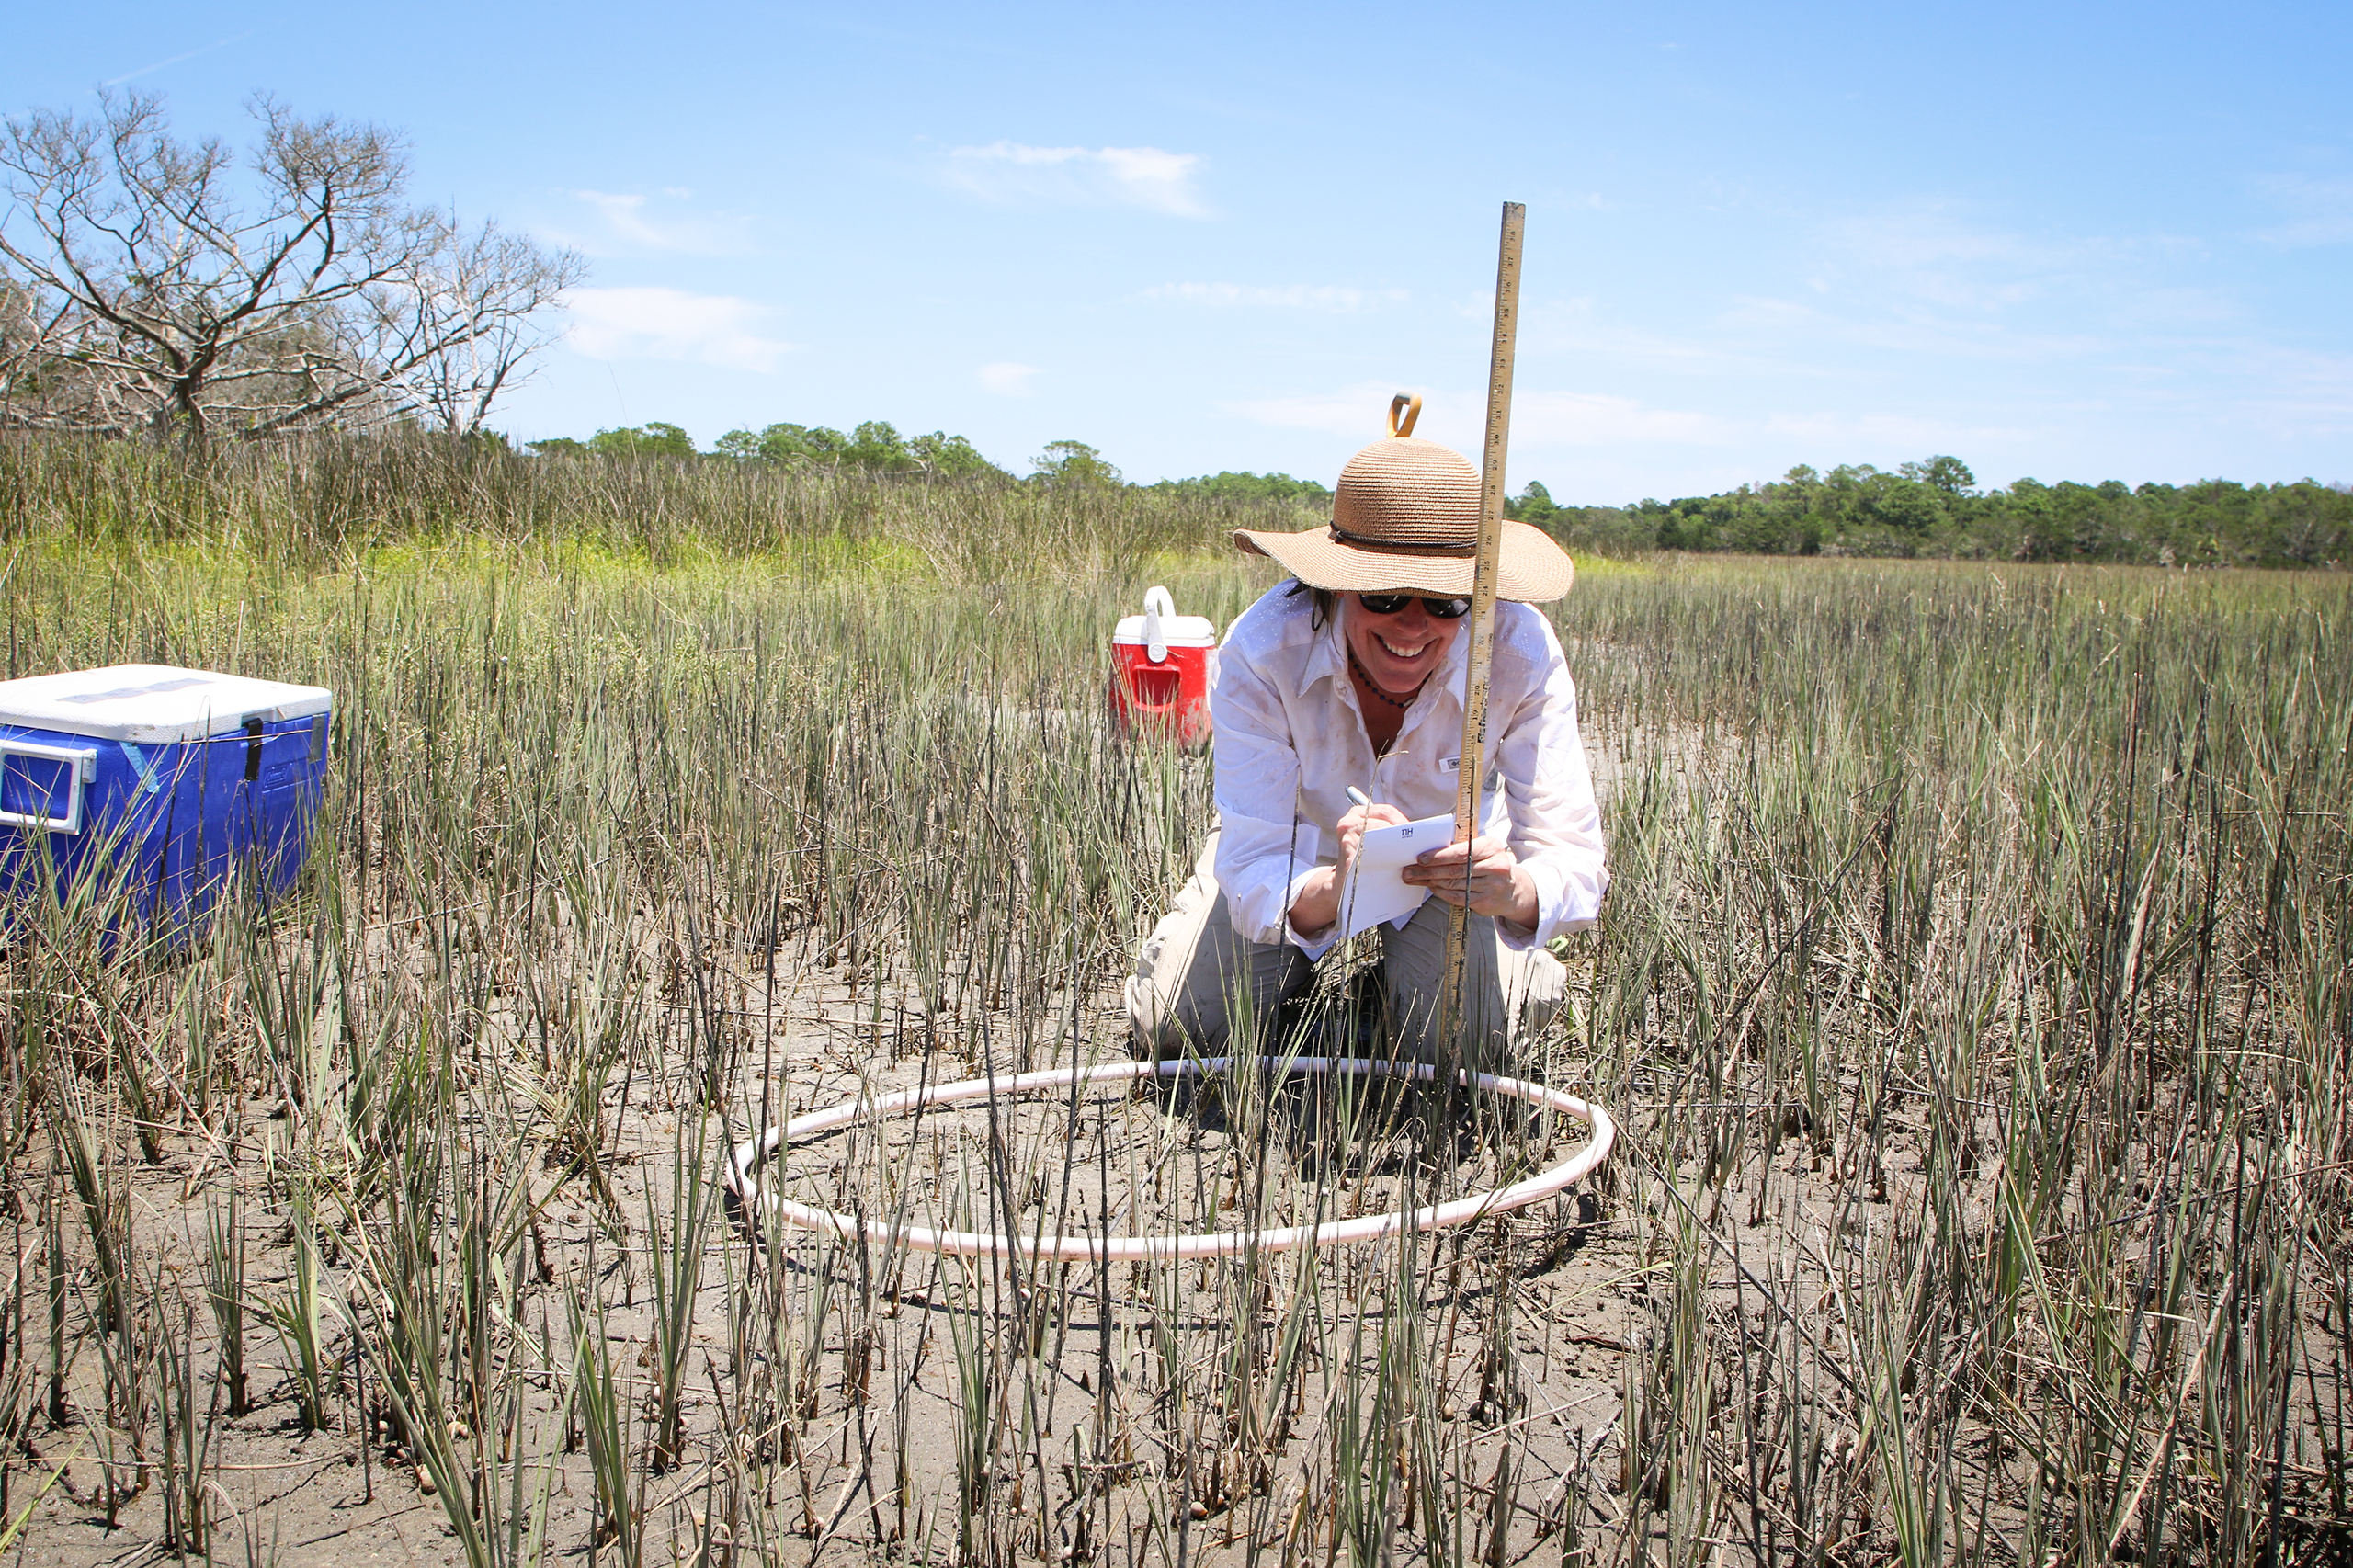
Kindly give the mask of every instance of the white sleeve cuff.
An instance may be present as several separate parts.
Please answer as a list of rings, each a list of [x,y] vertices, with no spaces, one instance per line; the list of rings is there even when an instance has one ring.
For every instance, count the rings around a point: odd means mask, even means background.
[[[1318,960],[1336,943],[1341,923],[1336,919],[1313,938],[1302,935],[1291,924],[1289,913],[1295,903],[1306,880],[1323,868],[1312,867],[1292,879],[1285,892],[1281,930],[1285,939],[1302,950],[1311,961]]]
[[[1550,941],[1562,911],[1561,885],[1555,869],[1539,858],[1519,862],[1529,874],[1537,896],[1534,926],[1523,932],[1511,922],[1498,917],[1494,923],[1499,943],[1508,950],[1526,951]]]
[[[1312,823],[1278,826],[1222,812],[1215,871],[1221,890],[1225,893],[1234,931],[1246,939],[1263,944],[1279,944],[1291,939],[1290,912],[1301,880],[1316,868],[1320,832]]]

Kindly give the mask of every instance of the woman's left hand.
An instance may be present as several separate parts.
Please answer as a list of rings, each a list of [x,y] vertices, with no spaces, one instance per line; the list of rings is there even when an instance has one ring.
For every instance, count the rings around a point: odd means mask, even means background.
[[[1533,930],[1539,913],[1537,891],[1531,875],[1518,864],[1506,839],[1483,835],[1466,843],[1454,843],[1423,854],[1401,872],[1407,884],[1427,886],[1434,895],[1451,905],[1467,905],[1472,913],[1504,920],[1525,930]]]

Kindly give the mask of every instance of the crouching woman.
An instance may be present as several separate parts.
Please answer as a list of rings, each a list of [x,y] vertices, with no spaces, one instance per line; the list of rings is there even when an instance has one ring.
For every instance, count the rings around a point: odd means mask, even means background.
[[[1236,619],[1222,644],[1211,695],[1217,824],[1175,903],[1144,943],[1126,998],[1141,1051],[1223,1053],[1232,1036],[1256,1050],[1277,1007],[1311,986],[1314,963],[1341,936],[1348,873],[1367,829],[1453,812],[1460,771],[1480,483],[1470,462],[1445,447],[1395,433],[1356,454],[1339,478],[1331,526],[1295,534],[1237,530],[1239,548],[1271,557],[1290,574]],[[1433,894],[1401,923],[1380,925],[1381,983],[1392,1051],[1404,1057],[1434,1061],[1449,906],[1468,903],[1466,1062],[1494,1071],[1540,1031],[1561,1003],[1564,974],[1546,945],[1557,935],[1593,926],[1609,877],[1571,680],[1557,640],[1536,604],[1561,598],[1574,578],[1570,559],[1540,529],[1505,522],[1488,707],[1483,819],[1472,840],[1427,852],[1404,873]]]

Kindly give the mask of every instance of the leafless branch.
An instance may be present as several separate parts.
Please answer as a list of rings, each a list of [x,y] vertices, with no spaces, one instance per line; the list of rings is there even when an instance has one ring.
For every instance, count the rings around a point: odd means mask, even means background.
[[[242,168],[217,140],[190,143],[172,136],[153,96],[108,96],[96,120],[48,109],[0,122],[0,186],[11,201],[0,222],[0,425],[172,434],[200,444],[218,427],[256,437],[309,427],[411,420],[465,435],[480,430],[496,397],[523,379],[529,358],[549,340],[545,309],[585,273],[580,258],[484,224],[468,231],[450,214],[402,203],[408,172],[402,144],[375,127],[300,117],[267,96],[252,104],[259,134]]]

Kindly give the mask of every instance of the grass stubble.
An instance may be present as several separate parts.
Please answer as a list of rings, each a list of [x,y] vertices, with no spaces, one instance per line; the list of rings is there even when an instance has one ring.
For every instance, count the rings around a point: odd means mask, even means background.
[[[784,546],[593,537],[358,542],[315,561],[231,531],[157,541],[123,528],[28,533],[8,573],[11,674],[147,658],[320,683],[337,692],[333,789],[300,893],[181,949],[101,939],[103,892],[12,926],[0,1121],[15,1272],[0,1308],[0,1522],[38,1562],[110,1561],[130,1539],[194,1558],[301,1562],[369,1543],[470,1564],[895,1558],[946,1562],[1541,1563],[2340,1562],[2347,1549],[2348,1054],[2348,594],[2343,579],[1836,562],[1594,562],[1557,616],[1600,757],[1616,884],[1601,932],[1570,947],[1571,1006],[1526,1068],[1617,1113],[1620,1152],[1581,1191],[1505,1221],[1347,1248],[1155,1265],[945,1259],[904,1245],[905,1225],[1113,1234],[1296,1224],[1459,1197],[1562,1158],[1578,1130],[1370,1081],[1245,1072],[1187,1091],[994,1100],[859,1122],[782,1157],[782,1189],[859,1218],[863,1239],[738,1226],[711,1181],[727,1142],[809,1108],[903,1086],[1121,1056],[1117,981],[1207,826],[1202,761],[1105,733],[1103,638],[1142,582],[1074,540],[1108,524],[975,493],[838,493],[835,543],[771,495]],[[1198,549],[1233,519],[1209,514],[1122,521],[1188,611],[1234,615],[1259,578]],[[874,559],[875,517],[938,512],[904,537],[965,540],[916,564]]]

